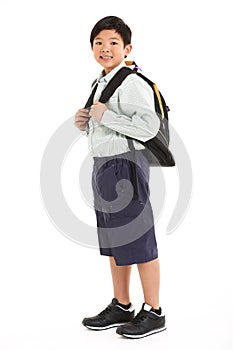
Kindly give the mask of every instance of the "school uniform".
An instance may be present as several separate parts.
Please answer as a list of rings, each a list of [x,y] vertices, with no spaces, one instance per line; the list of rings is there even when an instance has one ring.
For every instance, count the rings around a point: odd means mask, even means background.
[[[97,230],[101,255],[113,256],[117,265],[121,266],[147,262],[158,257],[157,243],[155,235],[153,214],[149,198],[149,163],[144,154],[144,146],[133,140],[135,152],[131,152],[125,135],[145,141],[155,136],[159,129],[160,122],[155,112],[153,92],[148,84],[136,75],[130,74],[123,82],[106,104],[109,109],[105,111],[100,122],[91,117],[85,131],[87,132],[89,149],[94,161],[92,177],[92,185],[94,197],[94,205],[97,221]],[[101,93],[110,80],[121,67],[126,66],[123,62],[106,75],[101,74],[97,80],[98,86],[93,101],[98,101]]]

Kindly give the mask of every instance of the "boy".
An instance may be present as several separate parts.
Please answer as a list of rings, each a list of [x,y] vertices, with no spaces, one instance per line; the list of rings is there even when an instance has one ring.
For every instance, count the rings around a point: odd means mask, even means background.
[[[155,113],[153,92],[149,85],[135,74],[131,74],[123,82],[106,104],[98,102],[102,91],[118,70],[125,66],[124,60],[130,53],[132,49],[131,40],[131,30],[119,17],[109,16],[98,21],[92,30],[90,39],[92,51],[97,62],[104,68],[97,81],[98,85],[91,108],[78,110],[75,116],[75,125],[81,130],[86,131],[90,148],[94,161],[92,185],[93,189],[95,210],[97,219],[98,235],[101,255],[109,256],[113,284],[114,296],[111,303],[101,312],[96,316],[83,319],[83,325],[90,329],[100,330],[117,327],[116,333],[129,338],[141,338],[165,330],[165,317],[162,312],[159,302],[159,293],[160,273],[156,239],[154,231],[152,210],[149,200],[149,164],[143,153],[144,146],[133,140],[134,157],[132,162],[132,152],[125,136],[134,137],[144,141],[150,139],[156,135],[159,129],[159,119]],[[144,296],[144,300],[141,311],[135,316],[133,306],[130,301],[129,290],[131,268],[133,264],[137,264]],[[128,193],[128,188],[123,180],[129,180],[133,186],[134,193],[128,204],[120,206],[119,191]],[[141,233],[132,238],[133,233],[138,231],[138,225],[134,226],[134,230],[130,225],[140,216],[139,225]],[[112,210],[113,203],[118,210]],[[115,240],[120,237],[120,243]]]

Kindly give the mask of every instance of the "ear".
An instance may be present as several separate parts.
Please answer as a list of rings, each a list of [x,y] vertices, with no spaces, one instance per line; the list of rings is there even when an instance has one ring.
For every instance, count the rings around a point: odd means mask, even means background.
[[[125,56],[127,57],[130,53],[132,49],[132,44],[128,44],[127,46],[126,44],[124,51],[125,49]]]

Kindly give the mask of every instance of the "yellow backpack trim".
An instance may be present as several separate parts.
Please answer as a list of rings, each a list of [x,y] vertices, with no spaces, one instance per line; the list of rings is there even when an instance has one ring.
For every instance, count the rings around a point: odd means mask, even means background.
[[[128,66],[130,66],[134,64],[134,61],[125,61],[125,64]]]
[[[153,87],[158,99],[160,109],[162,117],[163,120],[164,118],[164,112],[163,108],[160,94],[158,89],[155,83],[154,82]]]

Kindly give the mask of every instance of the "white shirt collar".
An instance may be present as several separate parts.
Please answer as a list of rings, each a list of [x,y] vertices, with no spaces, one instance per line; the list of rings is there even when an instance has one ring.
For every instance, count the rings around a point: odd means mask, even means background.
[[[117,72],[119,70],[123,67],[127,66],[126,65],[124,61],[122,61],[119,65],[109,72],[108,74],[104,75],[104,71],[102,71],[102,72],[99,76],[97,80],[98,83],[103,81],[108,83]]]

